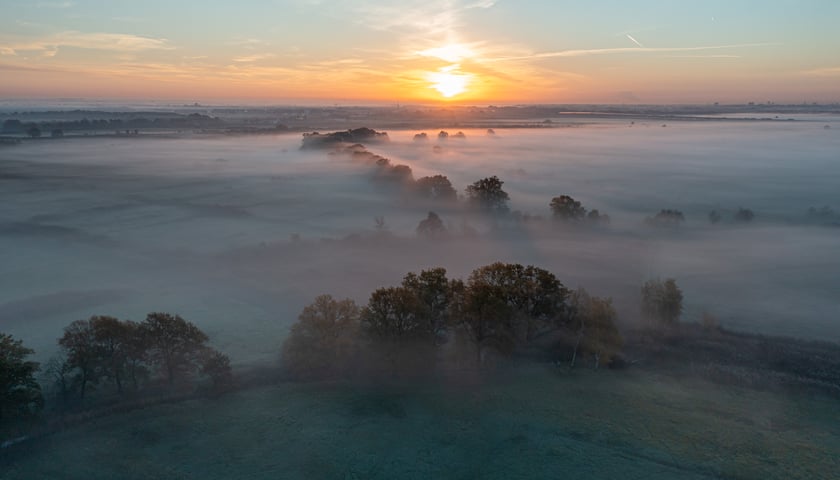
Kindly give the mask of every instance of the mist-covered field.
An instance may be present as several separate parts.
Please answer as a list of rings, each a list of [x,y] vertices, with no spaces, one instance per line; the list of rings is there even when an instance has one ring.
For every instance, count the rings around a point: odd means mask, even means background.
[[[372,181],[371,167],[322,150],[300,151],[301,135],[189,137],[170,139],[59,139],[25,143],[0,149],[0,249],[3,284],[0,293],[0,318],[3,328],[36,350],[41,360],[53,353],[61,328],[73,320],[99,313],[140,320],[150,311],[175,311],[207,331],[213,343],[231,355],[235,363],[275,360],[283,337],[301,309],[321,292],[365,302],[372,289],[397,283],[406,272],[442,265],[455,277],[494,261],[530,263],[549,269],[571,289],[581,285],[597,294],[614,297],[621,321],[635,320],[639,285],[651,277],[675,277],[687,298],[684,320],[697,320],[704,311],[715,315],[724,326],[735,329],[808,338],[836,339],[840,330],[840,230],[808,216],[808,208],[827,205],[840,211],[840,129],[823,129],[824,124],[838,125],[838,118],[824,117],[794,122],[672,122],[666,126],[618,121],[545,129],[508,129],[489,137],[484,130],[464,130],[467,138],[438,141],[433,130],[427,143],[412,141],[415,130],[389,131],[390,142],[367,145],[370,151],[411,167],[415,176],[446,174],[459,192],[476,179],[497,174],[510,194],[510,209],[550,220],[549,199],[564,193],[612,217],[610,226],[591,229],[537,222],[492,224],[452,207],[428,205]],[[450,228],[451,237],[437,242],[418,238],[413,230],[432,208]],[[681,209],[687,220],[679,229],[651,229],[643,220],[664,208]],[[746,225],[733,222],[731,216],[740,206],[755,211],[755,219]],[[712,226],[706,216],[715,208],[724,219]],[[375,225],[376,216],[385,217],[384,232]],[[462,234],[466,225],[479,236]]]
[[[290,383],[244,391],[214,399],[193,400],[106,417],[26,445],[0,478],[18,480],[36,478],[91,479],[225,479],[229,478],[340,479],[444,478],[509,479],[553,478],[702,479],[830,479],[840,466],[840,432],[836,417],[836,400],[822,397],[784,396],[732,386],[727,388],[694,379],[677,380],[639,371],[574,371],[527,366],[496,374],[489,382],[462,379],[448,384],[379,387],[328,383],[304,384]]]
[[[374,166],[323,150],[300,150],[301,134],[262,136],[185,135],[174,138],[72,138],[32,141],[0,148],[0,327],[35,350],[42,363],[57,352],[56,340],[69,322],[101,313],[141,321],[151,310],[178,313],[207,332],[213,345],[230,356],[237,369],[277,364],[283,339],[302,308],[323,292],[365,303],[372,289],[398,283],[405,273],[442,265],[452,277],[464,277],[477,267],[498,261],[532,264],[552,271],[566,286],[613,298],[623,329],[639,321],[639,285],[651,278],[675,277],[685,296],[684,323],[712,314],[727,329],[837,342],[840,332],[840,188],[840,127],[840,118],[822,116],[790,122],[694,121],[648,124],[618,120],[536,129],[463,130],[467,139],[438,140],[431,129],[427,143],[412,140],[417,130],[389,131],[390,142],[366,144],[367,150],[411,167],[414,177],[445,174],[462,195],[467,184],[494,174],[503,180],[514,215],[493,220],[456,205],[429,204],[403,189],[375,181]],[[559,471],[569,478],[814,478],[837,469],[836,398],[789,395],[666,376],[646,370],[589,372],[532,363],[491,377],[457,377],[431,385],[387,386],[285,383],[241,390],[216,399],[196,399],[100,418],[24,445],[1,478],[311,478],[556,478]],[[565,194],[611,217],[609,225],[573,225],[551,220],[550,199]],[[422,238],[414,230],[431,209],[438,213],[450,231],[446,238]],[[679,209],[687,220],[677,228],[655,228],[644,222],[662,209]],[[732,219],[739,207],[756,213],[751,223]],[[713,209],[723,218],[714,225],[707,218]]]

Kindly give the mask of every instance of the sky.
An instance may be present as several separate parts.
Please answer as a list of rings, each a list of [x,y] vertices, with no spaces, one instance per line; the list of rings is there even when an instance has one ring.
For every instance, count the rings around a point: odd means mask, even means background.
[[[189,1],[56,0],[0,1],[0,99],[89,98],[212,102],[249,101],[310,104],[445,103],[478,104],[542,103],[603,103],[632,104],[777,102],[840,102],[840,2],[833,0],[739,0],[692,2],[673,1],[404,0],[399,2],[335,0]]]

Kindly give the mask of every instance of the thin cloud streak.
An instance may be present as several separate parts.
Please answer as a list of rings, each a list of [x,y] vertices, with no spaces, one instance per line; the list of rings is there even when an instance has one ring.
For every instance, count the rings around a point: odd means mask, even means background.
[[[639,47],[644,48],[644,45],[643,45],[631,35],[630,34],[626,34],[626,37],[634,43]]]
[[[577,57],[599,55],[608,55],[634,53],[650,53],[679,52],[700,51],[730,49],[735,48],[751,48],[773,46],[780,45],[777,43],[750,43],[748,44],[741,44],[687,47],[621,47],[615,48],[593,49],[566,50],[562,51],[539,53],[529,55],[509,57],[503,57],[488,59],[485,61],[508,61],[563,57]]]
[[[134,52],[148,50],[171,50],[175,48],[169,44],[166,39],[154,38],[128,34],[108,33],[97,32],[89,33],[74,31],[64,31],[46,38],[24,43],[5,45],[0,44],[0,54],[7,55],[17,55],[21,52],[36,51],[36,52],[53,51],[61,47],[70,47],[101,50],[129,52]]]

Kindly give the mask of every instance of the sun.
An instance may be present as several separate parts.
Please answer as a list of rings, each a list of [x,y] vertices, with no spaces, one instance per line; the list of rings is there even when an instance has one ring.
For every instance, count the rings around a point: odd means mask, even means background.
[[[471,75],[458,72],[457,64],[452,66],[444,67],[435,72],[428,75],[428,80],[431,84],[431,88],[436,89],[444,98],[451,98],[462,93],[466,92],[471,79]]]

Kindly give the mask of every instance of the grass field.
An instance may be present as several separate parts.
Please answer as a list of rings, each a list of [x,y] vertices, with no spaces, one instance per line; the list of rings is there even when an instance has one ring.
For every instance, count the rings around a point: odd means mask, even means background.
[[[394,478],[621,478],[625,479],[678,478],[830,479],[840,471],[840,419],[837,399],[818,396],[792,396],[717,385],[698,380],[680,380],[637,369],[619,372],[532,366],[521,366],[489,378],[466,375],[425,386],[373,386],[287,383],[245,390],[222,397],[159,406],[100,419],[22,447],[0,475],[2,479],[60,478],[65,479],[132,478],[141,479]]]

